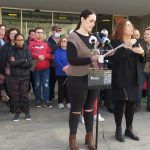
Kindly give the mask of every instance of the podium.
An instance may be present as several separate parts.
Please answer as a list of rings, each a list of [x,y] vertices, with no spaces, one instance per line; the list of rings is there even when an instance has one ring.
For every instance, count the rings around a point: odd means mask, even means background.
[[[106,89],[111,88],[112,70],[105,68],[98,68],[100,69],[96,68],[90,68],[88,76],[88,88],[91,89]]]
[[[99,113],[99,91],[105,89],[110,89],[111,87],[112,74],[112,70],[104,68],[97,69],[93,68],[91,68],[88,75],[88,89],[97,89],[98,102],[97,103],[97,112],[96,127],[96,136],[95,141],[96,149],[98,149],[98,129],[99,123],[98,119]]]

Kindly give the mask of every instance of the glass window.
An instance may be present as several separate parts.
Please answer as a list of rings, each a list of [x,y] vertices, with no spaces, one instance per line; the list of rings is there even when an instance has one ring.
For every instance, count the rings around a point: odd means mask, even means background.
[[[13,9],[6,9],[2,8],[2,17],[3,21],[2,19],[3,24],[6,26],[6,30],[7,29],[14,27],[20,30],[21,23],[20,18],[21,20],[21,10]]]
[[[49,35],[50,29],[51,29],[52,21],[52,13],[50,12],[34,11],[24,10],[22,11],[23,23],[23,34],[27,36],[28,35],[28,31],[31,29],[33,29],[37,27],[43,27],[44,31],[44,35],[46,39]]]
[[[62,29],[62,33],[60,34],[67,36],[71,30],[74,30],[76,28],[77,24],[79,21],[80,16],[79,14],[65,13],[61,13],[55,12],[54,15],[54,24],[58,24]]]
[[[97,17],[97,31],[99,32],[103,29],[104,29],[108,30],[109,34],[109,37],[112,33],[112,24],[113,16],[111,15],[103,15],[99,14]]]

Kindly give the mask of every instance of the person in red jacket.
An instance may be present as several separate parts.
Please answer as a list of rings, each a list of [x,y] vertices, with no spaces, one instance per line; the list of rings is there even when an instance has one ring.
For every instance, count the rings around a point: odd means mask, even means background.
[[[43,89],[42,89],[44,101],[44,106],[49,107],[53,107],[49,105],[49,85],[50,65],[50,60],[51,56],[50,51],[51,51],[49,45],[48,47],[48,43],[43,40],[44,36],[43,33],[43,29],[42,27],[38,27],[36,28],[35,29],[35,40],[29,42],[29,49],[31,50],[33,61],[34,59],[36,63],[34,69],[34,81],[35,81],[34,85],[35,93],[34,91],[36,101],[36,105],[37,107],[41,107],[41,103],[42,99],[41,94],[41,85]]]

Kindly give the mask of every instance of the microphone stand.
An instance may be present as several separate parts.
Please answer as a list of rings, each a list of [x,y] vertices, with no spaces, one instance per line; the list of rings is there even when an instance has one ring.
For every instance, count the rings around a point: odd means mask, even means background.
[[[97,93],[97,97],[98,95],[97,100],[97,112],[96,117],[97,115],[96,122],[96,133],[95,144],[96,150],[97,150],[98,146],[98,138],[99,124],[99,119],[98,121],[99,113],[99,101],[100,99],[99,98],[100,94],[99,96],[100,90],[98,88]]]
[[[97,115],[96,120],[96,129],[95,133],[96,131],[95,138],[95,146],[96,150],[98,149],[98,140],[99,126],[99,111],[100,101],[102,97],[101,92],[100,94],[101,90],[109,88],[107,87],[102,85],[101,87],[98,87],[97,92],[97,110],[96,117]],[[107,69],[106,66],[107,66],[106,64],[105,68],[100,68],[98,69],[103,70]]]

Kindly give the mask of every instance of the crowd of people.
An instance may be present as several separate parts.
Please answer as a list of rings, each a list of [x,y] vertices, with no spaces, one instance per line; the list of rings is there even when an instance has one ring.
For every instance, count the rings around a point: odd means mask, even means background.
[[[10,98],[9,102],[5,102],[10,108],[11,112],[16,114],[13,120],[15,121],[19,121],[20,113],[23,111],[20,106],[19,110],[15,110],[16,105],[24,105],[23,97],[13,98],[11,94],[13,93],[15,87],[12,85],[16,85],[15,82],[12,82],[11,79],[18,79],[19,75],[24,76],[25,72],[23,70],[28,71],[29,75],[26,79],[27,79],[29,83],[29,87],[25,87],[28,89],[23,95],[27,95],[32,88],[35,98],[35,103],[37,108],[42,106],[47,107],[52,107],[52,102],[55,98],[55,87],[56,79],[58,82],[58,108],[63,109],[65,106],[65,102],[67,108],[70,108],[71,106],[66,84],[67,79],[67,75],[64,67],[68,65],[67,53],[66,53],[68,37],[61,37],[61,27],[57,25],[52,26],[52,32],[51,30],[52,35],[46,41],[44,38],[44,29],[40,27],[35,28],[29,30],[28,38],[26,40],[23,36],[21,40],[14,37],[20,33],[19,29],[13,28],[8,29],[7,34],[5,32],[6,28],[2,23],[0,27],[1,33],[1,43],[0,41],[1,46],[0,50],[1,60],[0,58],[1,81],[5,83],[0,85],[6,85],[2,87],[6,89],[6,93]],[[12,51],[15,47],[20,49],[19,55],[18,53],[19,59],[26,58],[26,63],[30,63],[29,68],[25,67],[24,70],[20,69],[20,74],[15,76],[11,72],[12,68],[19,69],[18,63],[15,67],[10,60],[14,61],[15,57],[11,56]],[[25,54],[20,54],[23,53],[21,49],[25,50],[30,53],[26,57]],[[99,113],[99,121],[104,121],[104,120]],[[96,121],[96,113],[97,109],[95,109],[94,117]],[[84,120],[81,115],[81,121],[84,125]],[[29,103],[27,99],[26,103],[29,108]],[[32,60],[28,60],[30,55],[31,55]],[[21,44],[19,47],[17,43]],[[24,78],[19,80],[25,80]],[[31,117],[29,113],[28,117],[29,115],[31,120]],[[20,91],[21,95],[23,93]],[[18,99],[18,102],[15,101]],[[24,87],[21,88],[24,89]],[[96,102],[95,105],[96,108]],[[26,86],[28,85],[23,85]]]
[[[63,100],[65,99],[67,103],[67,107],[70,108],[70,104],[69,99],[66,93],[66,89],[63,81],[66,76],[62,69],[67,63],[67,59],[65,60],[58,56],[59,54],[55,54],[55,61],[57,68],[55,74],[55,68],[50,65],[51,64],[50,60],[53,61],[54,66],[54,50],[61,49],[62,54],[64,50],[64,57],[65,59],[65,54],[67,41],[60,38],[60,36],[54,34],[49,38],[49,42],[44,40],[44,33],[43,28],[39,27],[29,30],[29,36],[26,41],[23,36],[18,29],[14,28],[9,29],[5,37],[5,26],[1,24],[0,29],[0,36],[1,34],[0,43],[1,47],[0,48],[0,53],[1,57],[0,62],[0,67],[1,83],[2,81],[1,87],[5,88],[6,92],[11,99],[6,103],[10,106],[11,112],[15,113],[14,121],[19,121],[20,112],[24,112],[26,115],[26,119],[31,118],[29,111],[29,104],[28,95],[31,85],[29,89],[29,82],[30,80],[33,90],[37,107],[41,107],[42,104],[46,107],[51,107],[50,102],[54,97],[54,90],[55,84],[54,80],[58,79],[58,83],[59,87],[58,92],[58,107],[63,109]],[[62,29],[57,26],[53,26],[52,31],[53,29],[55,33],[59,33],[58,29]],[[50,76],[50,72],[54,74]],[[49,87],[53,87],[53,90],[49,88]],[[44,99],[44,104],[42,103]]]
[[[70,33],[69,37],[61,36],[61,32],[62,28],[58,25],[52,26],[51,35],[46,41],[44,38],[44,29],[41,27],[29,30],[29,37],[25,40],[24,36],[17,28],[11,28],[7,30],[7,34],[5,33],[6,29],[5,25],[0,24],[0,82],[1,98],[14,114],[13,121],[19,121],[20,113],[24,113],[26,120],[31,120],[28,94],[32,87],[34,95],[36,107],[44,107],[49,108],[53,107],[51,102],[56,98],[55,91],[56,80],[58,83],[58,108],[62,110],[65,106],[70,109],[69,124],[70,131],[69,138],[70,150],[78,150],[78,145],[76,139],[77,130],[80,117],[85,126],[86,131],[85,142],[90,150],[96,150],[93,138],[93,119],[96,119],[96,113],[98,109],[96,103],[97,103],[98,93],[96,89],[88,89],[87,85],[88,79],[88,72],[91,64],[98,65],[99,53],[91,54],[92,45],[89,41],[93,27],[95,26],[96,18],[95,12],[88,9],[81,11],[79,23],[74,31]],[[130,21],[125,18],[116,25],[111,38],[111,44],[114,48],[123,43],[124,43],[124,47],[119,48],[116,52],[111,54],[107,57],[108,61],[108,66],[112,71],[112,89],[105,90],[100,94],[104,96],[106,106],[110,112],[114,112],[114,116],[116,125],[116,130],[115,135],[117,140],[121,142],[125,142],[125,138],[122,132],[122,119],[125,106],[125,114],[126,124],[125,135],[138,142],[139,138],[134,132],[132,126],[135,109],[139,108],[142,95],[142,92],[144,81],[147,80],[147,111],[150,111],[150,54],[150,27],[145,28],[144,33],[144,39],[140,38],[140,34],[139,30],[135,29]],[[104,28],[101,33],[108,37],[108,31]],[[98,120],[103,122],[104,120],[99,113]]]

